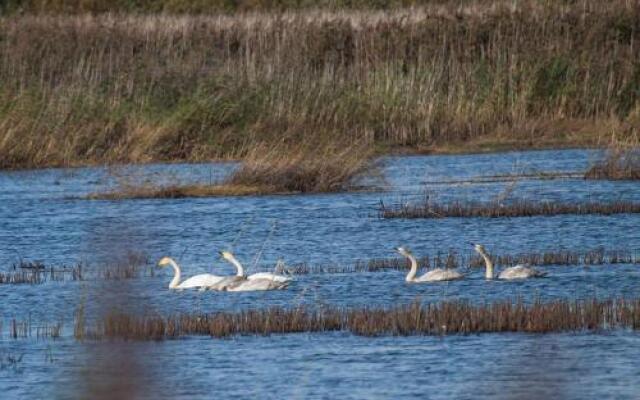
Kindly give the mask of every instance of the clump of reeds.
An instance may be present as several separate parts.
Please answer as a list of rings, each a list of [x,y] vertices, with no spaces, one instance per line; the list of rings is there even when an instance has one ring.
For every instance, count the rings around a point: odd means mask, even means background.
[[[87,4],[104,4],[108,1],[42,2],[27,11],[0,18],[0,155],[0,168],[10,168],[97,163],[242,158],[254,144],[306,143],[318,136],[330,135],[351,142],[365,142],[384,148],[400,146],[429,150],[439,146],[514,147],[597,143],[598,132],[637,132],[638,82],[640,8],[629,0],[581,0],[579,6],[569,7],[564,2],[525,0],[516,2],[505,0],[420,2],[424,7],[398,9],[384,13],[373,11],[310,10],[285,13],[260,12],[217,15],[117,14],[47,15],[47,11],[72,12],[69,4],[83,4],[76,9],[94,12]],[[148,6],[150,11],[173,10],[166,1],[163,6]],[[127,10],[118,5],[105,10]],[[156,2],[123,2],[148,5]],[[42,9],[43,15],[28,15]]]
[[[586,300],[559,300],[548,302],[536,301],[530,305],[521,301],[499,301],[494,303],[475,305],[465,301],[455,301],[424,305],[417,301],[412,304],[379,308],[371,307],[350,309],[335,307],[323,307],[319,308],[301,307],[290,309],[276,307],[260,310],[206,314],[184,314],[167,317],[157,316],[138,316],[116,312],[105,314],[93,326],[76,326],[76,336],[97,340],[115,338],[138,340],[159,340],[192,335],[204,335],[214,337],[225,337],[233,335],[262,335],[309,332],[346,331],[365,336],[394,335],[430,335],[467,334],[497,332],[522,332],[549,333],[571,331],[629,329],[640,329],[640,299],[599,300],[590,299]]]
[[[373,154],[372,148],[365,144],[348,144],[338,145],[341,140],[328,138],[307,143],[292,145],[279,144],[275,145],[259,144],[249,150],[239,168],[221,182],[213,184],[200,184],[160,186],[136,186],[128,185],[109,192],[89,194],[88,199],[107,199],[112,200],[138,198],[173,198],[196,197],[258,195],[273,194],[313,193],[326,193],[361,189],[356,180],[366,175],[371,176],[375,171],[374,164],[371,158]]]
[[[590,214],[609,215],[627,213],[640,213],[640,203],[620,200],[603,203],[595,202],[574,203],[545,201],[536,201],[519,199],[508,202],[489,202],[457,201],[447,204],[440,204],[431,202],[427,199],[421,204],[414,204],[401,203],[392,206],[388,206],[381,202],[378,214],[380,218],[439,218],[458,217],[463,218],[476,217],[489,218],[547,216],[571,214],[581,215]]]
[[[640,147],[633,147],[631,148],[617,148],[609,149],[604,159],[599,161],[588,170],[585,175],[586,179],[628,180],[640,180]]]
[[[280,145],[274,146],[262,145],[252,148],[245,158],[242,164],[224,183],[225,185],[262,188],[264,192],[279,193],[311,193],[344,191],[353,188],[354,179],[371,169],[371,149],[369,145],[345,144],[331,140],[319,143],[315,141],[295,146],[286,146]]]

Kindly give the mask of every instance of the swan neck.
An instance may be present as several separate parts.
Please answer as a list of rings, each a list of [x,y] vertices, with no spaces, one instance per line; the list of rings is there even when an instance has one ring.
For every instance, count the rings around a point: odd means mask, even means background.
[[[180,268],[176,262],[172,260],[169,260],[170,264],[174,270],[174,276],[169,285],[169,288],[175,288],[179,285],[181,278],[181,272]]]
[[[236,267],[236,276],[244,277],[244,269],[240,262],[233,256],[230,256],[229,261],[232,264]]]
[[[492,261],[489,256],[485,253],[484,252],[480,252],[480,254],[484,260],[485,264],[485,278],[488,279],[493,279],[494,277],[494,265]]]
[[[411,267],[409,272],[406,277],[406,281],[409,282],[414,281],[416,276],[418,267],[418,263],[415,257],[414,256],[410,254],[406,254],[405,257],[409,259],[411,263]]]

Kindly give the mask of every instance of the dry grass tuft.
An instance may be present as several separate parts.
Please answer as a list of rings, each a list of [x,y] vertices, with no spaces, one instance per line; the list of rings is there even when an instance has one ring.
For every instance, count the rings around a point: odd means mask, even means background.
[[[372,164],[370,158],[373,152],[370,146],[364,145],[342,145],[338,142],[331,142],[324,144],[319,144],[311,142],[294,147],[278,145],[279,146],[260,145],[252,149],[247,155],[241,167],[226,180],[223,184],[234,186],[268,188],[270,192],[295,193],[313,193],[346,191],[354,188],[354,179],[371,171]]]

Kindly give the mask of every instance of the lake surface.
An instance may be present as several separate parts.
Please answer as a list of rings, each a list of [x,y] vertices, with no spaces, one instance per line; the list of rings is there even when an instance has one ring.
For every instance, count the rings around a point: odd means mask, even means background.
[[[519,298],[532,299],[635,297],[640,296],[640,267],[636,265],[547,266],[548,278],[521,282],[486,282],[478,269],[465,280],[431,285],[406,285],[400,271],[300,275],[287,291],[246,293],[168,292],[169,272],[163,270],[146,278],[116,281],[97,280],[49,282],[39,285],[0,285],[0,318],[3,336],[0,340],[0,384],[4,398],[178,398],[244,397],[289,398],[576,398],[636,398],[640,390],[640,334],[631,331],[545,335],[492,334],[461,337],[364,338],[342,333],[277,335],[270,337],[239,337],[223,340],[197,337],[156,343],[79,343],[72,338],[73,318],[78,304],[83,304],[89,317],[114,307],[142,313],[207,312],[305,304],[327,304],[351,307],[460,299],[479,302]],[[472,255],[468,241],[481,242],[494,254],[563,250],[582,251],[601,248],[640,253],[640,215],[527,217],[523,218],[378,219],[379,202],[421,202],[427,195],[432,201],[509,199],[520,198],[574,202],[625,200],[640,201],[640,185],[636,182],[586,181],[580,178],[548,179],[521,178],[514,181],[476,182],[477,178],[548,173],[579,174],[602,155],[600,151],[566,150],[477,155],[390,157],[380,161],[384,182],[376,181],[379,190],[347,194],[108,201],[81,200],[85,194],[111,190],[120,183],[206,183],[218,181],[235,168],[235,164],[185,164],[0,172],[0,273],[21,259],[56,264],[87,263],[89,270],[117,262],[133,252],[154,261],[167,254],[180,262],[185,276],[206,272],[229,275],[235,271],[216,255],[219,249],[232,249],[249,270],[273,265],[279,257],[287,263],[351,264],[358,260],[394,257],[393,246],[408,246],[418,255],[433,255],[453,250],[462,255]],[[11,320],[32,320],[32,324],[63,322],[62,339],[11,338],[7,335]]]

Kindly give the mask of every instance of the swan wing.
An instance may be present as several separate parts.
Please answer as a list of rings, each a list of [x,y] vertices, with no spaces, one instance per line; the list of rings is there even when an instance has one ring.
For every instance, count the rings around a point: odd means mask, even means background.
[[[465,276],[456,271],[448,269],[435,269],[426,273],[420,277],[416,279],[416,282],[426,282],[447,281],[461,279]]]
[[[517,265],[506,269],[501,272],[497,278],[507,280],[518,279],[523,279],[541,277],[546,276],[546,273],[527,267],[521,265]]]
[[[208,286],[207,289],[211,290],[220,291],[225,291],[229,290],[229,288],[239,284],[240,283],[246,281],[246,278],[237,276],[226,276],[221,279],[217,282],[213,284]]]
[[[247,278],[248,280],[265,279],[283,283],[286,282],[291,281],[292,279],[282,275],[270,273],[268,272],[261,272],[259,273],[253,274],[248,276]]]
[[[257,278],[249,280],[244,280],[236,283],[229,286],[226,290],[231,291],[262,291],[283,289],[287,287],[288,283],[284,282],[278,282],[268,279],[260,279]]]
[[[209,287],[214,285],[225,279],[224,277],[210,274],[200,274],[187,279],[178,286],[179,289],[196,288],[205,287]]]

